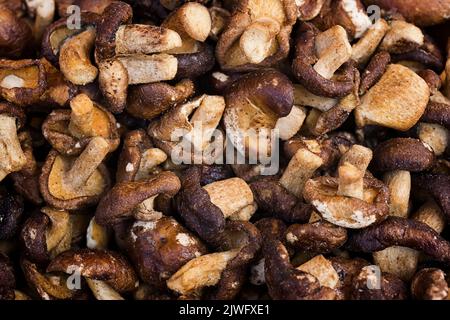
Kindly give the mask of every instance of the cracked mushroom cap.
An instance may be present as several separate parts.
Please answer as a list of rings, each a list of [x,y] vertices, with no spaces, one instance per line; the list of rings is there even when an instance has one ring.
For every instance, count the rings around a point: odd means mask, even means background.
[[[430,26],[444,22],[450,16],[450,3],[447,1],[433,0],[426,2],[418,0],[362,0],[367,5],[377,5],[386,10],[399,13],[409,21],[420,26]]]
[[[128,100],[126,111],[137,118],[148,119],[153,119],[166,111],[173,106],[184,102],[194,94],[194,83],[190,80],[185,79],[173,86],[166,83],[153,83],[133,86],[129,89]]]
[[[120,145],[120,139],[116,119],[112,114],[96,102],[92,101],[84,94],[79,94],[71,100],[71,110],[60,109],[52,111],[47,117],[42,125],[42,132],[45,138],[55,150],[64,155],[71,156],[75,156],[80,154],[94,137],[101,137],[105,139],[110,146],[110,152],[114,151]]]
[[[131,181],[118,183],[109,191],[105,195],[100,201],[97,207],[95,216],[98,223],[102,225],[113,225],[119,222],[133,217],[133,210],[135,209],[146,200],[157,196],[161,194],[171,197],[175,196],[180,189],[181,186],[179,178],[173,173],[169,171],[164,171],[143,181]]]
[[[125,257],[118,253],[113,251],[82,249],[70,250],[59,255],[51,261],[47,268],[47,272],[59,272],[71,274],[76,270],[84,277],[91,279],[104,281],[119,293],[133,291],[137,286],[138,278],[134,270]]]
[[[54,22],[47,27],[43,35],[41,48],[43,57],[44,57],[56,67],[59,67],[59,55],[61,48],[65,41],[66,41],[89,28],[95,28],[100,16],[90,12],[81,12],[80,19],[80,28],[70,28],[67,26],[68,20],[67,18],[62,18]]]
[[[359,231],[351,235],[346,245],[348,250],[358,252],[371,252],[380,251],[392,246],[401,246],[410,248],[421,251],[434,260],[448,264],[450,263],[450,243],[439,235],[434,229],[424,223],[410,219],[397,217],[390,217],[380,223]]]
[[[223,70],[236,71],[247,71],[254,70],[261,67],[268,67],[272,66],[287,56],[290,48],[289,39],[292,28],[296,21],[297,17],[297,8],[293,0],[239,0],[233,7],[227,26],[220,36],[216,48],[216,56],[220,65]]]
[[[198,238],[193,235],[172,217],[163,217],[155,221],[137,221],[130,227],[130,237],[131,257],[142,280],[153,287],[164,289],[166,286],[165,282],[178,270],[189,261],[207,253],[207,249]]]
[[[24,205],[22,197],[16,194],[11,193],[5,190],[0,190],[0,240],[5,240],[10,239],[15,236],[18,230],[24,210]]]
[[[98,137],[92,139],[88,145],[78,157],[67,156],[60,154],[55,150],[51,150],[48,155],[43,166],[39,181],[41,194],[46,202],[53,207],[62,209],[71,210],[79,209],[95,205],[109,188],[111,184],[110,174],[107,168],[102,162],[109,149],[109,144],[103,139]]]
[[[324,219],[336,225],[346,228],[357,229],[364,228],[384,218],[389,211],[389,190],[382,182],[374,178],[364,177],[364,189],[363,200],[357,198],[342,196],[338,195],[338,179],[331,177],[320,177],[308,180],[303,191],[303,195],[306,202],[311,203]]]
[[[251,141],[252,137],[246,139],[241,135],[252,130],[257,134],[275,128],[278,119],[289,115],[293,106],[294,100],[293,86],[289,79],[283,74],[278,71],[270,69],[265,69],[249,73],[243,76],[229,86],[225,94],[226,106],[224,113],[223,121],[227,135],[231,140],[236,149],[246,152],[258,145],[258,141]]]
[[[349,43],[344,29],[340,26],[336,26],[321,33],[312,23],[301,23],[299,26],[299,34],[296,40],[295,57],[292,64],[292,69],[295,76],[303,86],[315,95],[332,98],[343,97],[351,93],[355,86],[355,80],[354,63],[346,63],[351,57],[351,47]],[[333,74],[340,68],[344,76],[339,79],[334,79]],[[334,51],[327,51],[333,42],[336,42]]]
[[[291,264],[288,252],[283,244],[279,241],[271,241],[265,244],[263,250],[265,261],[265,273],[266,281],[271,298],[275,300],[335,300],[337,297],[337,292],[329,287],[322,286],[316,277],[306,272],[300,270],[296,268]]]
[[[0,253],[0,300],[14,300],[14,289],[16,285],[15,277],[12,265],[8,257]]]
[[[25,106],[40,102],[41,95],[45,92],[47,84],[46,73],[44,66],[40,60],[33,60],[29,59],[19,60],[12,60],[0,59],[0,95],[6,100],[20,106]]]

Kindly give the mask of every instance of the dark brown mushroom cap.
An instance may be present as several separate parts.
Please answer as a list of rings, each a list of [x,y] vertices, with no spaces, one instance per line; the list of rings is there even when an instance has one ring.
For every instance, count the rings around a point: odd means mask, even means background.
[[[386,273],[381,273],[380,288],[369,288],[368,283],[371,283],[368,277],[375,277],[378,275],[372,275],[370,268],[363,268],[360,273],[356,276],[354,278],[352,286],[351,299],[354,300],[403,300],[407,299],[408,295],[406,284],[399,278],[392,274]]]
[[[14,300],[14,289],[16,285],[13,267],[8,257],[0,253],[0,300]]]
[[[303,224],[294,224],[288,227],[285,233],[285,237],[284,242],[289,246],[297,250],[312,252],[317,254],[328,253],[342,246],[347,241],[347,233],[346,229],[332,224],[325,221],[316,221],[318,222]]]
[[[391,55],[386,51],[380,51],[373,56],[364,71],[361,75],[361,81],[359,91],[360,95],[362,95],[366,92],[381,79],[382,76],[385,72],[388,66],[391,61]]]
[[[141,129],[131,131],[127,132],[123,140],[123,146],[122,151],[119,157],[116,174],[116,182],[134,181],[137,173],[139,169],[142,156],[143,152],[148,149],[153,147],[150,138],[147,134],[145,130]],[[131,164],[134,170],[127,170],[127,165]]]
[[[23,199],[19,195],[13,194],[5,190],[0,190],[0,240],[6,240],[11,238],[16,235],[19,227],[20,221],[24,211],[24,206]]]
[[[447,221],[450,221],[450,176],[443,174],[417,174],[412,176],[412,188],[426,191],[431,194],[431,195],[441,208],[447,218]]]
[[[47,247],[46,231],[51,222],[49,217],[39,211],[36,211],[26,220],[23,226],[20,234],[20,238],[23,248],[26,257],[30,260],[40,265],[47,263],[50,259]]]
[[[322,287],[319,282],[314,276],[294,268],[290,262],[289,255],[286,249],[280,241],[271,241],[264,244],[265,270],[266,281],[271,298],[275,300],[331,300],[336,298],[336,292],[332,289],[326,287]]]
[[[429,169],[434,164],[435,158],[434,153],[430,147],[426,145],[418,139],[406,138],[395,138],[386,141],[378,145],[375,149],[373,155],[372,165],[375,170],[381,171],[404,170],[414,172],[419,172]]]
[[[16,122],[17,128],[18,129],[22,128],[25,125],[26,117],[25,113],[22,108],[19,107],[13,104],[6,102],[0,102],[0,115],[3,114],[16,118]]]
[[[358,275],[363,267],[370,265],[368,261],[360,258],[354,258],[352,259],[340,257],[332,257],[328,259],[330,260],[339,277],[340,282],[339,286],[339,290],[343,293],[345,299],[350,299],[352,288],[353,278]]]
[[[337,195],[338,183],[338,178],[324,176],[309,180],[306,182],[303,194],[305,201],[312,204],[324,219],[347,228],[360,228],[372,224],[385,218],[389,211],[389,190],[384,183],[376,179],[366,175],[363,181],[365,190],[371,189],[372,199],[368,202],[360,199]]]
[[[197,233],[201,239],[208,243],[215,243],[216,237],[224,230],[225,224],[225,218],[220,208],[213,204],[207,191],[200,186],[201,176],[200,167],[189,167],[184,173],[181,179],[182,181],[182,188],[175,198],[175,204],[178,212],[184,221],[187,228]]]
[[[299,25],[299,34],[296,41],[295,56],[293,61],[292,68],[295,76],[301,84],[311,92],[317,95],[321,96],[334,98],[339,97],[343,97],[349,94],[353,90],[355,85],[354,80],[354,72],[348,72],[354,68],[353,63],[346,63],[341,67],[343,74],[350,75],[350,77],[345,76],[344,79],[329,80],[323,77],[314,70],[313,65],[317,60],[315,49],[315,41],[316,37],[319,33],[319,31],[314,25],[304,22]]]
[[[427,68],[440,72],[444,68],[444,64],[442,56],[436,56],[435,54],[431,53],[426,50],[422,48],[418,48],[418,49],[410,51],[405,53],[397,54],[392,55],[393,62],[406,61],[410,61],[417,62],[423,65]]]
[[[170,278],[176,271],[189,261],[199,256],[207,253],[205,246],[194,236],[173,218],[169,217],[163,217],[156,221],[138,221],[130,228],[131,236],[131,257],[142,280],[153,287],[164,289],[166,288],[166,280]]]
[[[437,73],[430,69],[426,69],[417,71],[418,75],[423,78],[430,88],[431,92],[432,93],[433,93],[440,89],[442,85],[442,81],[440,77]]]
[[[234,176],[233,172],[230,166],[226,165],[218,165],[212,164],[214,165],[199,165],[201,179],[200,177],[200,184],[203,186],[220,180],[224,180],[230,178]]]
[[[175,78],[180,80],[185,78],[194,79],[209,72],[214,67],[215,63],[215,59],[214,50],[212,46],[208,44],[204,43],[198,43],[198,49],[195,53],[181,54],[173,54],[177,59],[178,63],[178,67],[177,72]]]
[[[173,86],[169,84],[161,82],[157,83],[153,83],[131,86],[128,94],[126,111],[137,118],[148,119],[153,119],[166,111],[174,105],[182,103],[194,94],[194,83],[191,81],[186,79]],[[190,68],[197,66],[194,63]]]
[[[391,217],[380,223],[359,231],[351,235],[345,246],[351,251],[360,252],[372,252],[379,251],[392,246],[402,246],[422,251],[434,260],[450,264],[450,243],[439,235],[437,232],[427,225],[418,221],[397,217]]]
[[[281,219],[268,218],[264,218],[257,221],[255,225],[259,230],[262,236],[264,242],[269,241],[273,241],[275,240],[282,241],[287,227],[285,223]]]
[[[262,238],[260,232],[252,223],[244,221],[227,221],[224,231],[217,237],[217,242],[219,250],[230,250],[238,248],[241,249],[234,258],[229,261],[221,275],[220,280],[215,289],[208,294],[208,299],[219,300],[232,300],[237,296],[246,280],[247,270],[250,264],[258,254],[262,244]]]
[[[148,179],[141,181],[137,181],[121,182],[117,184],[102,197],[97,207],[95,216],[98,223],[104,225],[113,225],[132,216],[132,210],[144,201],[156,195],[163,194],[173,197],[179,190],[181,186],[179,178],[173,173],[169,171],[164,171]]]
[[[269,114],[274,114],[278,117],[286,117],[290,112],[294,102],[294,95],[292,83],[283,73],[273,69],[265,69],[249,73],[243,76],[229,86],[226,91],[225,96],[228,108],[238,107],[243,104],[250,102],[259,107]]]
[[[134,290],[136,288],[138,281],[137,275],[125,257],[118,253],[113,251],[82,249],[70,250],[62,253],[52,260],[47,268],[47,272],[58,272],[69,273],[78,270],[82,276],[96,280],[106,281],[114,290],[120,292],[126,292]],[[69,271],[72,267],[75,270]]]
[[[53,169],[53,165],[56,159],[60,154],[55,150],[51,150],[49,153],[41,170],[41,174],[39,178],[40,191],[45,201],[50,205],[58,209],[75,210],[91,207],[99,202],[105,192],[110,188],[111,180],[109,171],[104,164],[100,164],[97,168],[103,178],[105,185],[103,193],[97,195],[87,196],[81,196],[71,199],[66,200],[60,199],[51,194],[49,190],[49,178],[50,174]]]
[[[23,60],[12,60],[0,59],[0,72],[2,80],[8,75],[12,74],[13,75],[18,74],[25,79],[23,87],[4,88],[0,86],[0,95],[6,100],[21,106],[26,106],[39,102],[42,95],[45,91],[47,86],[46,73],[44,66],[40,60],[25,59]]]
[[[69,29],[67,26],[68,19],[65,17],[58,20],[49,25],[45,30],[42,37],[42,41],[41,48],[42,56],[46,58],[50,63],[56,67],[60,66],[59,65],[59,52],[62,45],[66,40],[73,36],[80,33],[90,26],[95,27],[100,17],[98,14],[91,12],[81,12],[80,19],[80,28]]]
[[[131,23],[133,12],[130,5],[121,1],[113,1],[103,12],[97,26],[97,34],[95,42],[95,54],[97,60],[101,60],[114,57],[115,55],[115,39],[118,28],[122,25]]]
[[[442,270],[435,268],[424,268],[415,274],[411,282],[411,293],[413,298],[419,300],[446,300],[448,295],[449,288],[447,282],[445,278],[445,274]]]
[[[80,154],[85,148],[93,137],[85,137],[79,138],[72,135],[69,130],[69,125],[71,117],[71,110],[59,109],[51,112],[42,124],[42,132],[45,138],[53,148],[63,155],[76,156]],[[105,138],[109,144],[111,151],[115,150],[120,144],[120,138],[115,117],[103,107],[95,103],[94,102],[95,108],[100,109],[107,118],[109,123],[109,136]]]
[[[22,19],[16,16],[16,12],[12,11],[5,3],[0,3],[0,56],[11,58],[19,58],[30,43],[32,39],[32,31],[25,19]]]
[[[240,37],[246,28],[252,22],[251,17],[251,13],[248,8],[250,0],[242,0],[235,3],[229,4],[232,9],[231,16],[228,22],[228,26],[221,34],[217,43],[216,50],[216,57],[222,69],[228,71],[242,72],[255,70],[262,67],[270,67],[274,65],[278,62],[287,57],[290,49],[290,44],[289,39],[293,26],[297,19],[297,8],[294,1],[283,1],[285,20],[276,38],[278,45],[278,50],[258,64],[247,63],[242,65],[232,66],[227,65],[228,59],[228,51],[238,42]]]
[[[425,112],[420,120],[421,122],[437,124],[441,125],[450,130],[450,105],[448,104],[434,102],[430,101],[427,106]]]
[[[288,223],[303,222],[308,221],[313,209],[313,207],[304,203],[283,187],[278,181],[265,177],[250,183],[249,185],[254,195],[256,203],[258,204],[258,208],[264,212],[272,214],[275,218],[279,218]]]

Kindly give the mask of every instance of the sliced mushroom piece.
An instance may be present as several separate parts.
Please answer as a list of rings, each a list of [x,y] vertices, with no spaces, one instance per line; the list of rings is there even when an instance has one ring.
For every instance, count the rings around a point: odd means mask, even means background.
[[[308,273],[312,275],[317,278],[321,286],[327,287],[333,289],[337,289],[339,282],[339,277],[331,262],[322,255],[319,255],[304,263],[295,269]]]
[[[124,299],[121,295],[105,282],[103,281],[86,278],[86,282],[97,300],[109,300],[107,301],[116,300],[114,301],[120,300],[124,300]]]
[[[380,45],[380,49],[387,51],[391,53],[404,53],[418,48],[423,45],[424,41],[424,36],[421,30],[413,24],[404,21],[398,20],[394,20],[391,24],[389,29]]]
[[[376,50],[381,42],[383,38],[388,31],[389,27],[388,23],[383,19],[379,19],[366,31],[359,41],[355,43],[352,47],[352,59],[356,61],[360,65],[364,65],[370,58]]]
[[[40,180],[40,190],[46,202],[57,208],[71,210],[78,209],[96,204],[103,194],[109,187],[111,182],[108,171],[102,162],[109,151],[110,146],[104,138],[94,136],[84,150],[77,158],[60,155],[55,150],[51,150],[42,169]]]

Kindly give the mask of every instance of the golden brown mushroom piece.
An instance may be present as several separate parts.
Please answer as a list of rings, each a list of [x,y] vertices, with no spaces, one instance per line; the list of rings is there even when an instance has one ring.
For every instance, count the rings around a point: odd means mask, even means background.
[[[45,201],[56,208],[73,210],[95,205],[111,184],[109,173],[107,169],[102,163],[110,148],[108,141],[101,137],[94,137],[89,142],[81,154],[77,157],[61,155],[55,150],[50,151],[43,167],[41,175],[39,180],[41,193]]]
[[[270,67],[286,57],[289,51],[289,38],[292,28],[296,21],[297,17],[297,8],[294,0],[240,0],[233,6],[233,10],[227,26],[219,38],[216,48],[216,56],[222,69],[233,71],[247,71],[256,69],[262,67]]]
[[[117,148],[120,142],[117,124],[114,116],[97,103],[93,102],[86,94],[79,94],[70,101],[71,110],[54,110],[47,118],[42,126],[43,135],[53,148],[62,154],[69,155],[76,155],[80,154],[88,143],[95,137],[102,137],[107,141],[111,152]]]

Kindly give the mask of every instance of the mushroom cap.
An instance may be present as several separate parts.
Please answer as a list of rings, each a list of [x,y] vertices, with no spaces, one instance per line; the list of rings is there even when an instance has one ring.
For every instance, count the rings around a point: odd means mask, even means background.
[[[138,281],[137,275],[125,257],[118,253],[113,251],[82,249],[70,250],[62,253],[51,261],[47,268],[47,272],[56,272],[71,273],[77,270],[82,276],[96,280],[101,280],[106,282],[115,290],[119,292],[126,292],[134,290],[136,288]]]
[[[21,60],[12,60],[0,59],[0,95],[5,99],[20,106],[27,106],[39,102],[41,96],[44,92],[47,86],[46,71],[40,59],[38,60],[27,59]]]
[[[104,164],[100,164],[88,180],[88,186],[76,191],[66,193],[61,187],[62,175],[68,168],[73,159],[69,157],[61,155],[55,150],[51,150],[48,155],[44,164],[39,178],[40,190],[45,201],[50,205],[56,208],[71,210],[81,209],[95,205],[100,200],[103,195],[110,187],[111,183],[110,174],[107,168]]]
[[[26,257],[30,260],[40,265],[44,264],[49,262],[50,256],[47,247],[46,231],[51,222],[48,216],[38,211],[36,211],[26,220],[23,226],[21,231],[20,238],[24,251]]]
[[[84,31],[87,27],[91,26],[95,27],[100,17],[98,14],[90,12],[86,12],[82,11],[80,17],[80,29],[75,28],[70,30],[67,26],[67,18],[62,18],[56,21],[51,24],[46,28],[42,38],[42,42],[41,49],[42,54],[50,63],[56,67],[60,66],[59,65],[59,52],[62,45],[66,40],[75,35]]]
[[[374,178],[364,178],[364,200],[343,196],[337,195],[338,185],[338,179],[331,177],[326,176],[307,180],[303,193],[305,201],[312,204],[325,220],[342,227],[355,229],[364,228],[380,220],[386,216],[389,211],[389,190],[382,182]]]
[[[7,102],[0,102],[0,115],[4,114],[8,116],[16,118],[16,121],[17,129],[21,129],[25,124],[26,120],[26,116],[25,113],[22,108],[19,107],[11,103]]]
[[[207,253],[205,246],[194,236],[186,229],[174,219],[170,217],[163,217],[156,221],[136,221],[131,227],[130,232],[131,236],[130,239],[131,255],[137,270],[144,281],[152,286],[162,289],[166,288],[165,281],[180,268],[186,263],[194,258]]]
[[[11,239],[17,233],[19,226],[20,221],[24,211],[24,207],[23,200],[19,195],[13,194],[5,190],[0,190],[0,240],[4,240]]]
[[[181,186],[180,179],[173,173],[168,171],[164,171],[146,180],[140,181],[135,181],[121,182],[117,184],[109,191],[105,195],[100,201],[97,207],[95,216],[98,223],[102,225],[113,225],[123,220],[130,218],[132,214],[132,210],[144,201],[156,195],[163,194],[173,197],[179,190]]]
[[[241,72],[255,70],[262,67],[269,67],[274,65],[281,60],[287,57],[290,47],[289,39],[292,28],[297,19],[297,7],[293,0],[269,0],[260,1],[242,0],[232,5],[233,9],[226,28],[221,34],[217,43],[216,50],[216,57],[222,69],[224,70]],[[269,17],[279,23],[281,27],[280,31],[276,36],[276,43],[274,52],[258,64],[253,64],[242,58],[244,54],[239,48],[239,39],[247,27],[259,19]]]
[[[16,283],[13,268],[11,263],[7,256],[0,253],[0,300],[14,300],[14,290]]]
[[[189,53],[173,54],[177,59],[178,63],[178,67],[175,79],[183,79],[185,78],[194,79],[207,73],[212,70],[215,64],[215,59],[214,50],[212,46],[208,44],[204,43],[197,43],[197,51],[193,53]]]
[[[115,37],[117,31],[121,25],[131,23],[133,12],[130,5],[121,1],[114,1],[104,10],[98,23],[97,30],[97,35],[95,43],[95,55],[97,60],[101,60],[114,57],[115,55]]]
[[[42,131],[45,138],[55,150],[64,155],[75,156],[80,154],[88,144],[93,137],[83,137],[79,138],[72,135],[69,130],[69,125],[71,117],[71,110],[59,109],[51,112],[43,123],[42,126]],[[120,138],[115,117],[103,107],[95,103],[94,104],[95,108],[98,109],[97,115],[102,121],[97,121],[96,124],[101,124],[104,120],[108,120],[109,124],[108,125],[109,136],[104,137],[110,146],[110,152],[114,151],[120,145]]]
[[[25,19],[22,19],[16,16],[16,12],[7,7],[7,3],[0,3],[0,24],[2,27],[0,30],[0,56],[4,57],[15,58],[20,57],[32,39],[32,31]]]

